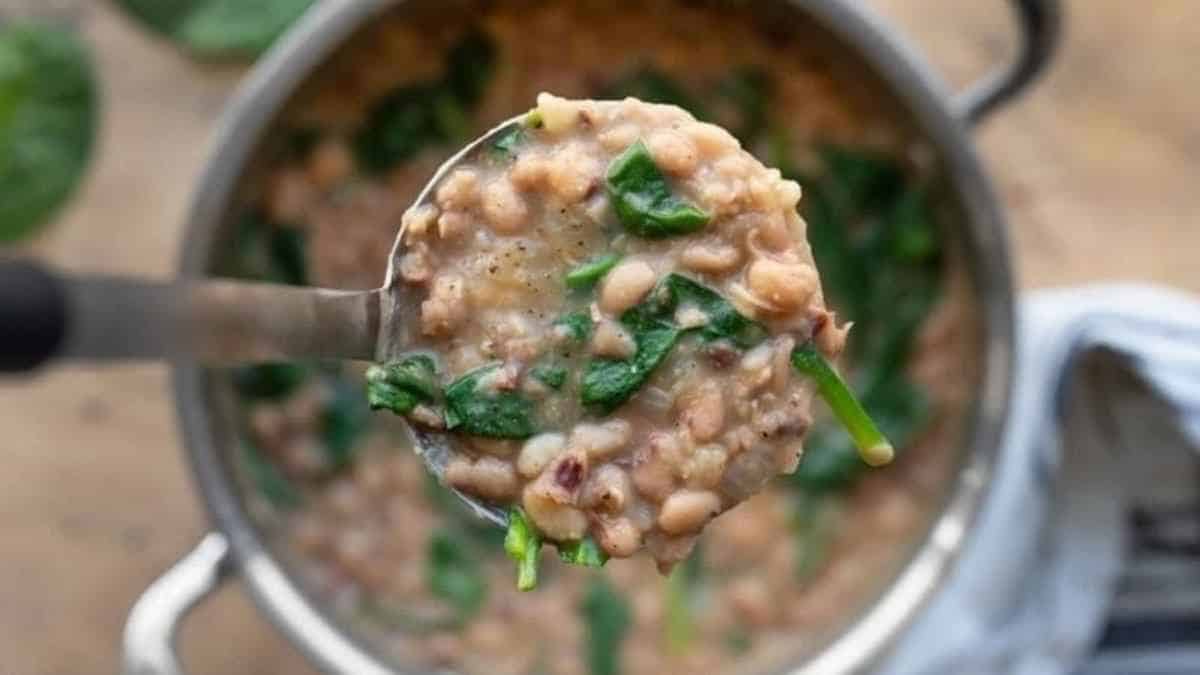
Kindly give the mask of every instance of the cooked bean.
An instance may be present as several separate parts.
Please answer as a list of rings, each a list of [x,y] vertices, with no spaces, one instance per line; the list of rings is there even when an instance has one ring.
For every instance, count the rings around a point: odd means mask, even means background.
[[[760,258],[751,263],[747,273],[747,279],[749,290],[781,312],[793,312],[808,303],[817,290],[819,282],[815,268],[805,263],[783,263],[772,259]]]
[[[707,522],[720,513],[721,507],[720,497],[712,491],[682,490],[671,495],[663,502],[658,521],[660,528],[668,534],[677,535],[696,531],[702,528]]]
[[[620,513],[624,508],[629,497],[630,489],[630,482],[628,474],[622,469],[612,464],[606,464],[594,471],[583,489],[580,500],[581,505],[586,508],[602,511],[608,513]]]
[[[520,474],[527,479],[537,476],[556,457],[563,452],[566,446],[566,437],[560,433],[544,433],[531,438],[524,443],[518,459],[517,467]]]
[[[546,491],[540,481],[528,485],[525,489],[522,501],[522,506],[540,532],[553,539],[563,541],[579,540],[587,531],[587,516],[579,509],[559,502]]]
[[[488,183],[484,189],[482,197],[482,207],[484,214],[492,228],[500,234],[513,234],[523,229],[530,213],[524,199],[515,190],[512,183],[506,178],[497,178]]]
[[[742,253],[737,247],[720,241],[710,241],[693,244],[684,249],[680,256],[680,262],[687,269],[708,274],[721,275],[727,274],[735,270],[742,261]]]
[[[436,203],[444,210],[466,210],[475,204],[479,196],[479,179],[477,174],[474,170],[460,168],[452,172],[438,187],[435,197]]]
[[[469,308],[467,306],[463,280],[456,274],[442,273],[435,278],[428,299],[421,304],[421,314],[423,331],[426,335],[435,336],[448,334],[458,327],[467,317]]]
[[[515,494],[518,487],[516,473],[511,463],[496,457],[484,456],[472,462],[464,457],[456,457],[447,464],[442,478],[448,485],[483,498],[496,501],[512,498]]]
[[[612,520],[604,519],[599,519],[597,525],[597,542],[604,551],[613,557],[622,558],[632,556],[642,544],[642,534],[628,518],[617,518]]]
[[[655,162],[663,171],[679,176],[686,176],[694,172],[699,161],[697,148],[691,139],[678,131],[670,129],[664,129],[653,132],[646,140],[646,144]]]
[[[725,416],[725,406],[720,384],[714,380],[706,380],[697,386],[686,392],[677,400],[676,406],[679,416],[679,422],[690,432],[693,439],[700,442],[711,441],[723,431]]]
[[[646,262],[634,259],[623,261],[607,274],[602,284],[599,303],[600,308],[612,315],[617,315],[632,307],[642,300],[654,285],[656,278],[653,268]]]
[[[636,352],[636,343],[628,331],[619,323],[610,319],[604,319],[597,323],[593,332],[590,348],[591,353],[597,356],[618,359],[627,359]]]
[[[611,419],[599,424],[587,423],[577,424],[571,434],[568,444],[573,451],[577,450],[586,453],[592,460],[598,460],[606,458],[621,450],[629,443],[632,432],[632,427],[628,421],[621,419]]]
[[[708,489],[713,489],[718,486],[725,468],[728,455],[727,451],[720,445],[706,445],[696,449],[684,465],[682,477],[690,486]]]

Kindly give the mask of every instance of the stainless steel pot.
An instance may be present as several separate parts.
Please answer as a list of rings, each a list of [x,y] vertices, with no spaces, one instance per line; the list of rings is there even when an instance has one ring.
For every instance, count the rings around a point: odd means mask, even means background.
[[[1022,47],[1015,62],[962,93],[953,95],[901,36],[858,3],[841,0],[791,0],[794,6],[871,68],[937,154],[948,186],[964,215],[963,238],[985,337],[981,384],[974,410],[967,455],[949,498],[925,542],[878,602],[823,651],[794,669],[794,673],[857,673],[875,664],[946,578],[986,495],[1008,415],[1014,356],[1014,296],[1002,209],[975,154],[969,129],[1029,85],[1051,57],[1058,36],[1059,10],[1057,0],[1012,0],[1020,22]],[[131,613],[123,644],[125,672],[150,675],[181,673],[172,644],[176,627],[188,610],[231,576],[239,575],[262,611],[320,667],[328,671],[370,675],[395,672],[311,603],[267,550],[236,496],[224,450],[232,440],[231,431],[222,427],[205,373],[193,363],[176,365],[175,390],[191,466],[217,530],[148,589]],[[192,205],[181,275],[203,276],[210,267],[219,229],[234,195],[237,183],[259,140],[290,95],[347,38],[396,0],[324,0],[254,69],[230,104],[216,137],[215,148]]]

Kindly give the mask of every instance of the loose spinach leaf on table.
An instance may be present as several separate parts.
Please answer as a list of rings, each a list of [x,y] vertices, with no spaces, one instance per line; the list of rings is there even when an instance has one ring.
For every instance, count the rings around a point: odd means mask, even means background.
[[[626,230],[636,235],[649,238],[661,238],[688,234],[704,228],[710,220],[709,214],[673,194],[666,178],[655,164],[645,144],[639,140],[612,161],[607,171],[606,182],[609,197],[620,221]]]
[[[314,0],[119,0],[119,4],[130,14],[177,43],[196,56],[204,59],[253,58],[265,51],[287,28],[304,14]]]
[[[487,596],[487,583],[474,552],[465,541],[447,530],[433,532],[429,540],[426,561],[426,580],[433,595],[451,605],[456,611],[461,622],[478,612]]]
[[[0,27],[0,244],[16,241],[31,235],[57,212],[77,188],[91,155],[97,122],[98,94],[88,53],[75,36],[67,30],[46,25],[13,22]]]
[[[480,367],[462,376],[445,390],[445,421],[447,430],[491,438],[518,439],[528,438],[538,432],[538,428],[533,401],[514,391],[498,390],[489,386],[488,379],[501,368],[501,364],[495,363]]]
[[[587,632],[586,659],[591,675],[617,675],[620,670],[621,645],[628,633],[632,622],[632,613],[628,601],[601,576],[594,576],[590,582],[579,610],[584,620]]]

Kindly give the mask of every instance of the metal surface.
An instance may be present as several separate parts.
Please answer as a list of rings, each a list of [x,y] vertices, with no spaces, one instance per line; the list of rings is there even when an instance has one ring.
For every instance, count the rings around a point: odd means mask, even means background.
[[[174,565],[147,589],[131,610],[123,635],[122,671],[124,675],[182,675],[183,671],[176,656],[174,643],[180,622],[193,607],[218,588],[223,580],[232,572],[228,543],[222,535],[213,533],[206,536],[197,547]]]
[[[981,99],[987,105],[957,106],[943,84],[895,32],[860,4],[825,0],[792,0],[792,4],[863,59],[879,75],[935,151],[950,188],[965,215],[963,236],[973,284],[977,292],[986,347],[983,353],[983,375],[967,447],[971,449],[949,499],[926,542],[880,601],[817,657],[797,667],[794,673],[856,673],[875,663],[945,577],[983,498],[1007,413],[1013,348],[1013,297],[1002,213],[966,134],[965,114],[976,120],[1011,95],[1029,79],[1011,78],[1007,87]],[[372,675],[396,672],[346,633],[308,599],[267,550],[240,503],[224,460],[222,427],[203,371],[194,363],[179,363],[174,371],[177,403],[193,470],[216,527],[226,535],[236,564],[252,596],[264,613],[324,671]],[[216,139],[216,149],[192,204],[181,273],[188,278],[207,274],[218,235],[239,179],[265,130],[299,84],[358,28],[394,2],[387,0],[327,0],[317,4],[295,29],[261,61],[230,104]],[[1025,61],[1038,62],[1037,54]]]
[[[191,359],[210,365],[232,364],[240,362],[318,358],[372,359],[380,330],[380,292],[353,292],[227,281],[160,282],[113,277],[69,277],[64,280],[69,308],[69,327],[61,357],[82,360]]]
[[[1049,64],[1061,39],[1062,6],[1058,0],[1011,0],[1020,28],[1021,46],[1013,63],[976,83],[957,96],[955,103],[961,117],[971,124],[977,124],[1007,102],[1018,96],[1033,83]]]

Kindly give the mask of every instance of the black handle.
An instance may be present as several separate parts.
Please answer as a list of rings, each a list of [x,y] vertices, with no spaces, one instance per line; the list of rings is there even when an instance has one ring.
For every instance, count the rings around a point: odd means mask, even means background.
[[[1063,11],[1061,0],[1010,0],[1018,19],[1022,44],[1017,59],[1012,63],[975,84],[959,95],[956,103],[962,117],[969,125],[976,125],[1002,105],[1016,97],[1038,78],[1050,62],[1061,39],[1062,15]]]
[[[30,261],[0,261],[0,373],[14,373],[27,372],[48,361],[61,347],[66,335],[67,323],[67,298],[63,283],[45,267]]]

